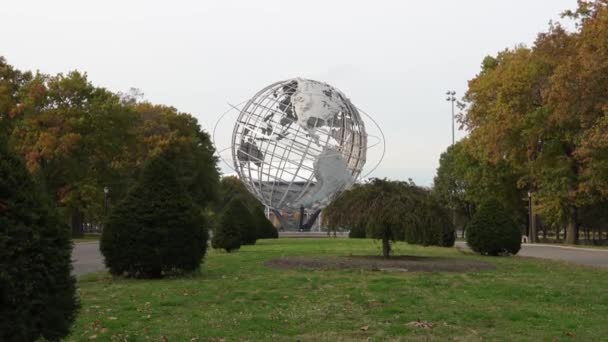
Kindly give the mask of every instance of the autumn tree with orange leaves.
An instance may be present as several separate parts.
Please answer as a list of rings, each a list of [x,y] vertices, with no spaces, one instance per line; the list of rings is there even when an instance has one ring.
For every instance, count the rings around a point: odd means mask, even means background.
[[[471,132],[465,148],[479,160],[496,164],[506,161],[520,177],[517,187],[533,192],[535,201],[535,209],[549,220],[566,227],[568,243],[578,243],[581,209],[608,201],[608,0],[595,1],[579,1],[578,10],[564,12],[563,17],[576,21],[576,29],[571,33],[558,24],[551,24],[548,31],[540,34],[532,47],[519,46],[500,52],[497,56],[484,58],[480,73],[469,82],[469,88],[465,96],[469,108],[460,117],[461,123]]]

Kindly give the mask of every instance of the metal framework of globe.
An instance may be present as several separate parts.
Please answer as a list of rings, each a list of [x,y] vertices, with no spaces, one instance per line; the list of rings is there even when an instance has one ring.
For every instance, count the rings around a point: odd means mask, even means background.
[[[240,110],[233,132],[231,145],[234,168],[245,185],[266,206],[273,209],[292,208],[310,208],[317,209],[327,205],[334,195],[351,186],[360,175],[366,161],[367,137],[364,123],[358,110],[344,94],[327,84],[311,80],[297,78],[274,83],[255,94]]]

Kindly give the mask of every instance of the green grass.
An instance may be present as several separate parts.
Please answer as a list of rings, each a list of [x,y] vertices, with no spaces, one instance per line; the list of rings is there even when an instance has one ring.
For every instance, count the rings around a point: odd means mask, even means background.
[[[275,270],[264,266],[263,261],[285,255],[343,255],[380,254],[380,244],[371,240],[327,239],[280,239],[262,241],[231,254],[210,252],[199,274],[181,278],[149,281],[113,278],[103,273],[82,276],[78,283],[82,307],[69,340],[86,340],[169,341],[269,340],[274,341],[397,340],[417,341],[454,339],[469,341],[488,340],[513,341],[566,340],[589,341],[606,340],[608,333],[608,271],[528,258],[502,258],[480,257],[453,249],[411,246],[401,243],[395,245],[397,254],[481,259],[496,265],[496,270],[471,273],[391,273],[364,271]],[[433,328],[420,328],[407,324],[417,320],[432,322]]]
[[[85,234],[80,238],[73,238],[73,242],[76,243],[90,242],[99,240],[101,236],[101,234]]]

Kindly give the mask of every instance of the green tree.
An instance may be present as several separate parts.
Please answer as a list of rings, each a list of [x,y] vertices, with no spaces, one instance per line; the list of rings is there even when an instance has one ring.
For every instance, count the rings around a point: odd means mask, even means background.
[[[608,3],[604,1],[580,1],[577,10],[564,13],[578,23],[575,32],[567,32],[558,24],[552,24],[548,31],[540,34],[532,48],[519,47],[485,59],[480,74],[470,81],[466,99],[470,106],[461,120],[470,131],[470,150],[478,159],[494,163],[505,161],[521,176],[518,182],[520,187],[534,192],[535,209],[556,224],[564,224],[567,229],[567,243],[577,243],[579,232],[579,209],[588,204],[605,200],[608,168],[605,158],[608,148],[605,135],[608,100],[605,95],[608,53]]]
[[[521,233],[508,213],[498,200],[492,199],[480,205],[479,209],[474,216],[469,226],[469,231],[466,239],[468,244],[474,251],[484,255],[495,255],[516,254],[521,246]]]
[[[227,205],[220,218],[219,223],[214,232],[212,243],[213,248],[226,250],[228,252],[238,250],[243,243],[243,233],[248,231],[250,226],[248,210],[239,198],[233,198]]]
[[[391,250],[391,241],[406,239],[414,243],[419,243],[427,245],[453,245],[453,226],[449,221],[431,218],[433,213],[437,214],[439,203],[429,198],[431,192],[417,186],[412,182],[403,182],[375,179],[367,184],[357,185],[351,189],[343,192],[324,209],[323,216],[329,227],[340,228],[366,228],[366,236],[382,240],[382,253],[385,258],[389,258]],[[441,209],[441,218],[445,218],[445,209]],[[447,237],[446,233],[452,237]]]
[[[112,274],[149,278],[158,278],[168,274],[193,271],[199,268],[207,249],[208,231],[200,211],[177,178],[177,170],[161,155],[151,159],[146,165],[138,182],[129,192],[125,200],[112,211],[101,237],[100,248],[105,258],[106,265]]]
[[[145,102],[138,102],[138,97],[115,94],[103,88],[94,86],[88,79],[86,74],[75,71],[64,74],[51,75],[24,73],[14,69],[1,58],[0,66],[0,130],[4,130],[10,138],[10,143],[26,162],[27,168],[56,204],[67,221],[71,221],[74,236],[81,235],[84,222],[101,222],[104,212],[104,188],[109,187],[109,204],[119,203],[126,195],[128,190],[137,180],[138,176],[147,160],[162,153],[177,169],[179,179],[201,210],[217,199],[219,179],[213,147],[207,133],[202,130],[195,118],[172,107],[156,105]]]
[[[517,173],[506,161],[491,162],[480,160],[470,153],[468,145],[473,143],[468,137],[449,147],[441,156],[436,176],[434,180],[433,192],[444,206],[455,212],[463,232],[463,238],[466,224],[471,220],[476,208],[482,203],[492,198],[499,198],[501,202],[505,204],[507,210],[520,227],[526,223],[526,206],[523,200],[526,196],[525,190],[520,188],[518,182],[523,175]]]
[[[215,151],[208,134],[202,130],[196,119],[189,114],[178,112],[175,108],[143,102],[131,104],[138,118],[135,129],[139,145],[132,155],[136,158],[135,165],[139,165],[148,158],[162,153],[175,167],[178,174],[178,179],[184,186],[197,205],[203,208],[217,200],[219,193],[219,173],[217,167],[217,159],[214,155]]]
[[[71,253],[72,247],[68,227],[61,222],[54,208],[42,194],[28,174],[22,161],[13,153],[8,150],[4,137],[0,137],[0,341],[34,341],[42,338],[56,342],[68,334],[78,307],[74,278],[71,274]]]
[[[24,108],[22,103],[19,100],[22,87],[32,78],[32,74],[28,72],[24,73],[16,69],[7,63],[4,57],[0,56],[0,136],[9,136],[11,129],[10,123],[16,118],[19,117]]]
[[[252,224],[255,230],[257,239],[274,239],[278,238],[278,231],[271,222],[267,219],[263,209],[259,206],[255,206],[250,209],[252,220]]]
[[[121,104],[118,97],[105,89],[94,87],[87,79],[86,74],[72,72],[66,75],[60,74],[53,76],[38,74],[22,87],[21,94],[22,112],[11,133],[11,143],[24,158],[30,171],[56,202],[71,218],[73,232],[76,236],[81,235],[85,215],[92,217],[100,217],[102,211],[103,187],[124,176],[130,166],[128,162],[130,148],[134,142],[131,128],[135,118],[128,109]],[[119,191],[127,186],[113,186],[114,190]]]
[[[412,224],[404,229],[404,239],[407,243],[423,245],[423,246],[434,245],[445,247],[453,247],[455,240],[455,231],[449,210],[440,204],[436,197],[428,193],[424,193],[421,197],[420,201],[416,204],[416,214]]]
[[[217,211],[221,211],[221,208],[225,208],[229,202],[236,198],[238,198],[247,208],[251,215],[251,227],[255,230],[257,238],[278,238],[278,231],[266,217],[264,213],[264,207],[256,197],[251,194],[237,177],[232,176],[222,177],[220,188],[220,195],[216,205]]]

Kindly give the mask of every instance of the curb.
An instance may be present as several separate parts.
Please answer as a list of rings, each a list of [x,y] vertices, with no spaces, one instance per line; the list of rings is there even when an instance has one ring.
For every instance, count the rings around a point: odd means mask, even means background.
[[[582,247],[564,246],[560,245],[544,244],[534,244],[524,243],[526,244],[522,244],[522,246],[532,246],[547,247],[564,249],[573,250],[585,251],[598,252],[608,253],[608,249],[590,248]]]

